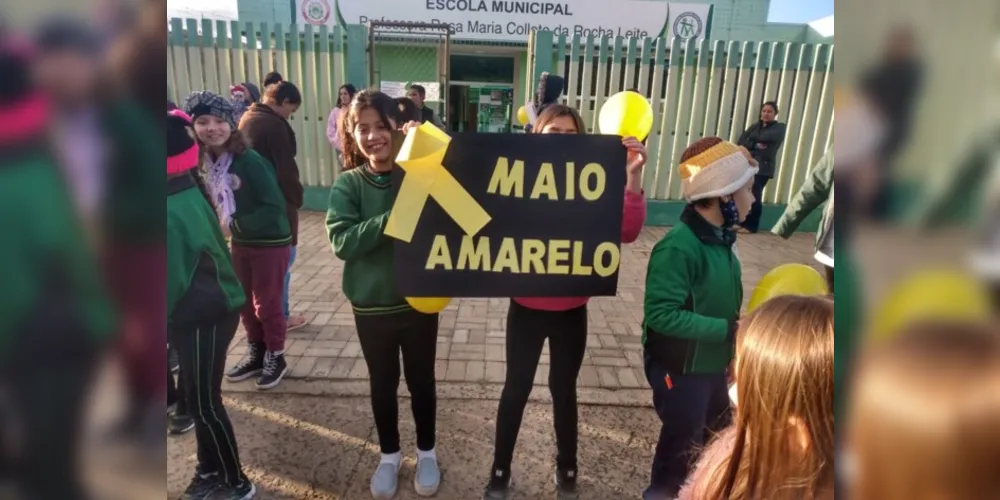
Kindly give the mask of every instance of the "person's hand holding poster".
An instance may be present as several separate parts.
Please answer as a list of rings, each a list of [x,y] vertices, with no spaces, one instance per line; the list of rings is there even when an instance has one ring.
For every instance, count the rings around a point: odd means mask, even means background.
[[[470,134],[457,134],[445,143],[437,134],[431,134],[437,145],[446,148],[441,164],[446,172],[437,176],[462,186],[460,191],[451,186],[446,192],[430,185],[427,196],[435,201],[420,203],[404,191],[425,185],[426,178],[406,180],[420,171],[402,164],[393,173],[397,200],[393,216],[402,228],[415,220],[415,228],[409,238],[396,236],[407,231],[386,231],[396,238],[395,260],[398,294],[409,297],[599,296],[616,294],[619,265],[623,199],[626,179],[626,150],[620,137],[591,135]],[[470,213],[482,209],[488,216],[485,225],[469,224]],[[411,141],[402,151],[423,151]],[[468,194],[473,199],[458,203],[450,197],[463,198]]]

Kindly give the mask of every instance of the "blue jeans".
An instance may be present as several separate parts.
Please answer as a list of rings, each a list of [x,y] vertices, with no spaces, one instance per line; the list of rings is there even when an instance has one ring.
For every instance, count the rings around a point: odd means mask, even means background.
[[[292,267],[296,259],[297,250],[297,246],[290,246],[290,256],[288,268],[285,275],[282,299],[283,309],[286,319],[290,317],[289,298],[289,292]]]

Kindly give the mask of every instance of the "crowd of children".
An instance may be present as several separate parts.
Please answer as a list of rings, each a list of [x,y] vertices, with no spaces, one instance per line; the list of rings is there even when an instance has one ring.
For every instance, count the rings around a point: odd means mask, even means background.
[[[714,136],[693,142],[677,159],[686,206],[677,224],[654,246],[647,267],[642,341],[645,367],[654,409],[662,422],[644,500],[833,499],[835,474],[834,388],[840,384],[835,357],[833,297],[780,296],[743,316],[742,268],[736,250],[737,230],[751,211],[757,162],[746,149]],[[172,338],[176,338],[189,410],[197,417],[198,470],[184,498],[199,498],[207,484],[218,498],[251,498],[254,489],[240,469],[236,443],[219,394],[225,349],[235,330],[238,310],[251,343],[248,357],[225,373],[232,381],[258,376],[258,387],[273,387],[287,369],[282,356],[287,317],[282,310],[282,287],[296,230],[289,220],[294,204],[283,186],[280,162],[294,162],[294,155],[268,144],[289,132],[278,126],[255,130],[252,149],[236,125],[232,105],[207,91],[191,94],[184,106],[190,118],[176,112],[171,117],[177,144],[171,146],[168,210],[171,255],[168,282]],[[419,496],[435,495],[443,479],[436,451],[436,358],[438,315],[417,312],[395,291],[393,243],[384,233],[393,202],[391,178],[395,154],[406,130],[418,124],[413,110],[381,92],[344,87],[331,137],[342,156],[343,169],[330,191],[326,228],[335,256],[344,261],[343,290],[351,304],[370,383],[370,398],[382,456],[369,482],[374,499],[391,499],[398,493],[403,451],[398,426],[398,387],[402,375],[411,395],[416,434],[414,489]],[[552,363],[549,379],[558,452],[553,469],[559,498],[578,497],[576,381],[586,349],[588,297],[534,298],[512,298],[507,320],[507,375],[497,413],[494,459],[482,497],[487,500],[511,498],[511,463],[521,421],[544,342],[549,340]],[[885,414],[872,409],[881,400],[875,395],[853,415],[851,456],[853,464],[885,463],[906,434]],[[940,329],[908,335],[902,346],[862,363],[861,380],[918,378],[922,357],[946,342]],[[645,220],[645,199],[641,186],[646,147],[631,137],[621,140],[627,155],[627,190],[622,211],[622,243],[634,242]],[[833,155],[829,155],[774,232],[787,236],[810,210],[832,195]],[[548,89],[538,96],[532,134],[583,134],[587,130],[575,109],[549,102]],[[978,331],[952,348],[958,360],[980,359],[985,372],[998,361],[995,338]],[[887,493],[903,485],[852,470],[848,487],[862,498],[944,498]],[[268,110],[248,109],[244,122],[255,120],[253,113],[276,113],[286,119],[302,99],[280,85],[266,87]],[[816,257],[827,269],[832,291],[833,201],[823,216]],[[944,476],[922,482],[930,492],[975,491]],[[971,404],[957,424],[995,414]],[[979,463],[996,463],[995,447],[987,443],[979,451]],[[954,428],[996,436],[987,426]],[[547,89],[562,86],[555,76],[544,75]],[[994,487],[985,471],[975,485]],[[946,367],[960,378],[964,364]],[[224,237],[231,237],[231,253],[226,251]]]

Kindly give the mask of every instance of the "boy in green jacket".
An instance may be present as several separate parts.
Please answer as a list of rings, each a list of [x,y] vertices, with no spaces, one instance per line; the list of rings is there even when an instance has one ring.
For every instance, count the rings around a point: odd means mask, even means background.
[[[221,386],[227,351],[239,323],[239,312],[245,301],[243,289],[235,273],[216,215],[192,174],[199,161],[198,148],[189,132],[189,121],[183,113],[176,111],[167,116],[167,287],[167,311],[170,342],[177,351],[180,364],[181,392],[195,421],[198,450],[198,463],[196,473],[183,495],[183,499],[244,500],[254,497],[255,488],[242,471],[232,425],[223,404]]]
[[[674,499],[687,477],[693,453],[705,442],[706,430],[721,429],[729,420],[729,403],[726,372],[731,362],[743,294],[740,261],[732,249],[736,239],[734,227],[746,217],[754,200],[751,190],[757,167],[747,151],[717,137],[706,137],[690,145],[679,160],[683,194],[688,203],[679,221],[654,248],[649,259],[644,304],[643,344],[646,376],[653,390],[653,403],[662,423],[651,471],[650,483],[642,495],[645,500]]]

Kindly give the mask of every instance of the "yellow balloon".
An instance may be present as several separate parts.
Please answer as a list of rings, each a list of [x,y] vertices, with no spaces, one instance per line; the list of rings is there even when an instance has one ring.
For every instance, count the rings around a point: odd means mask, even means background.
[[[875,341],[885,340],[914,322],[928,320],[989,321],[991,317],[991,303],[988,292],[980,281],[969,275],[957,271],[933,270],[913,275],[893,287],[873,312],[869,339]]]
[[[813,268],[803,264],[792,263],[778,266],[767,273],[758,283],[752,292],[746,313],[752,312],[765,302],[773,298],[784,295],[826,295],[828,291],[827,283],[821,274]]]
[[[603,104],[599,116],[599,129],[602,134],[617,135],[624,137],[631,136],[641,141],[647,137],[652,127],[653,121],[653,110],[648,100],[640,94],[630,91],[624,91],[613,95]]]
[[[517,119],[521,125],[527,125],[529,120],[528,114],[525,106],[521,106],[517,111]]]
[[[445,298],[413,297],[407,297],[406,300],[413,309],[424,314],[435,314],[439,313],[449,305],[451,298]]]

